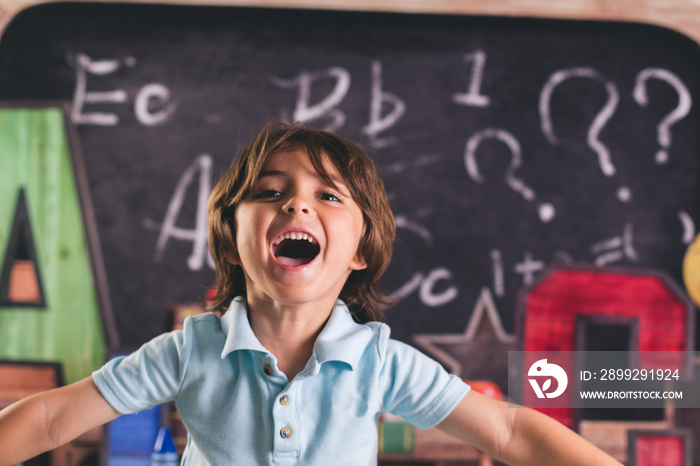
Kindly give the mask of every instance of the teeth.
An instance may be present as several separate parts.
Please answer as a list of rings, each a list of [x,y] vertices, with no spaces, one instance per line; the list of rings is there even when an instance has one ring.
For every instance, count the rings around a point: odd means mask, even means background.
[[[315,242],[314,238],[310,235],[306,233],[300,232],[290,232],[279,236],[275,239],[274,243],[275,245],[280,244],[283,240],[287,239],[296,240],[305,240],[313,244]]]

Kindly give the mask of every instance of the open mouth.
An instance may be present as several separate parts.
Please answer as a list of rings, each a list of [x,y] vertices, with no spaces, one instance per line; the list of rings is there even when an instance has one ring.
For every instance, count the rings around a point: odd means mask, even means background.
[[[320,247],[317,241],[311,236],[306,233],[292,233],[281,234],[274,242],[272,246],[272,252],[277,261],[283,265],[290,266],[300,266],[308,264],[312,262],[320,252]]]

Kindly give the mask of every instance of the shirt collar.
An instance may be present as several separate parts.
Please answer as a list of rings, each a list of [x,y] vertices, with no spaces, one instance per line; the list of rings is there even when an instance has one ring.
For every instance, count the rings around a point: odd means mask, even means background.
[[[247,350],[270,353],[259,341],[253,332],[248,319],[247,312],[247,308],[242,297],[236,297],[232,301],[227,311],[221,318],[222,329],[226,335],[226,341],[221,356],[222,360],[231,352],[239,350]]]
[[[313,350],[319,364],[330,361],[339,361],[347,364],[354,369],[372,335],[370,328],[354,321],[348,308],[342,300],[337,300],[328,320],[318,337]],[[261,352],[269,354],[268,350],[261,344],[253,332],[249,322],[245,303],[243,297],[235,297],[228,310],[221,318],[222,329],[227,336],[221,356],[222,360],[231,352],[239,350],[247,350]]]
[[[348,308],[342,300],[337,300],[329,319],[316,341],[314,348],[319,363],[330,361],[338,361],[346,363],[354,370],[364,350],[372,337],[373,333],[369,327],[355,322]]]

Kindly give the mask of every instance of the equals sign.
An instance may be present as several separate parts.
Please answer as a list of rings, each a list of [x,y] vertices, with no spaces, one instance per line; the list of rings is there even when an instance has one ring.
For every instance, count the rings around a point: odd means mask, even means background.
[[[632,261],[636,261],[638,256],[633,246],[633,229],[631,223],[628,222],[624,228],[623,234],[594,244],[591,248],[592,253],[598,255],[595,260],[596,266],[601,266],[621,260],[626,257]]]

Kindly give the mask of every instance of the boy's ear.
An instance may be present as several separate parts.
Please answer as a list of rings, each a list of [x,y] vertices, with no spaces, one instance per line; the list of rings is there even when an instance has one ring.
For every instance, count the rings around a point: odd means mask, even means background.
[[[241,265],[240,263],[240,259],[236,249],[235,248],[225,253],[224,258],[230,263],[234,265]]]
[[[367,268],[367,263],[363,260],[357,252],[350,263],[350,269],[353,270],[362,270]]]
[[[364,221],[362,237],[358,246],[355,254],[350,264],[350,270],[362,270],[367,268],[367,264],[363,257],[362,251],[364,250],[362,243],[367,236],[368,228],[367,221]]]

